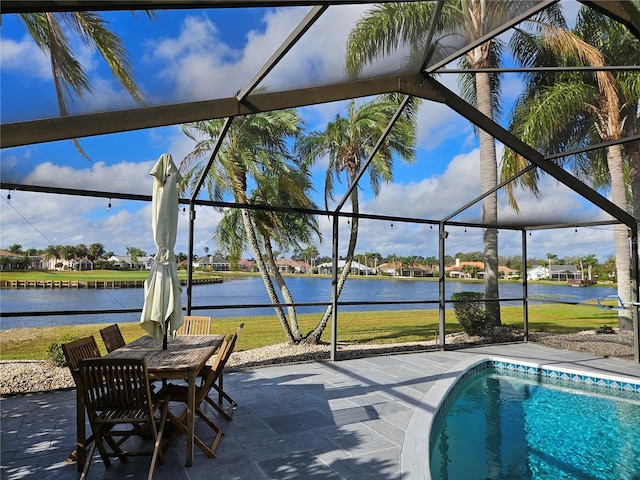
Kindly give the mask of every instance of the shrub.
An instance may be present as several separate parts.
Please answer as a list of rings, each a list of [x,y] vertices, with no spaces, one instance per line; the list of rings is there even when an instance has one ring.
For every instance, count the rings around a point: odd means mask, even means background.
[[[62,347],[63,344],[68,343],[80,337],[70,334],[65,334],[59,342],[54,342],[50,343],[47,349],[47,357],[54,365],[59,366],[66,366],[66,361]]]
[[[457,300],[453,304],[455,314],[459,322],[462,326],[464,330],[468,335],[479,336],[483,336],[487,333],[488,319],[485,309],[484,293],[464,291],[452,294],[452,300]]]
[[[601,325],[596,331],[597,334],[614,334],[616,333],[614,329],[610,326],[606,325]]]

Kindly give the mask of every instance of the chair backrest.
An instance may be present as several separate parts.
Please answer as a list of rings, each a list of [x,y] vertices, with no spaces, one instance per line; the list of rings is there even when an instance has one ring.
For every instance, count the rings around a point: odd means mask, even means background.
[[[176,331],[176,335],[207,335],[210,333],[210,329],[211,317],[205,316],[184,316],[183,323],[180,328]]]
[[[234,349],[237,338],[237,334],[233,333],[226,336],[221,345],[216,356],[213,364],[203,384],[204,391],[208,391],[222,374],[229,358]]]
[[[107,351],[107,352],[111,352],[125,345],[125,341],[119,328],[118,324],[114,324],[100,330],[100,333]]]
[[[83,392],[88,412],[94,415],[98,412],[104,411],[121,412],[125,415],[136,410],[146,411],[152,416],[152,405],[149,380],[145,358],[106,358],[81,359],[79,363],[79,368],[82,381]]]
[[[244,328],[245,323],[243,321],[237,328],[235,333],[237,338],[238,337],[239,337],[242,332]]]
[[[79,364],[80,360],[90,358],[97,358],[101,356],[98,346],[93,336],[87,336],[62,345],[62,349],[68,366],[76,384],[78,384],[79,374]]]

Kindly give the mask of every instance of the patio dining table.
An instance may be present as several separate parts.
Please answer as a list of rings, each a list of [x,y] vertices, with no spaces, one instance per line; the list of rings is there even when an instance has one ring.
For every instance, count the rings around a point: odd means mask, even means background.
[[[224,335],[187,335],[176,337],[169,341],[167,349],[164,349],[149,336],[144,336],[126,345],[107,354],[105,358],[145,358],[150,380],[177,379],[186,380],[188,385],[187,419],[186,466],[191,466],[193,462],[195,427],[194,422],[196,383],[198,374],[218,349],[224,339]],[[78,421],[77,429],[78,447],[78,468],[82,470],[85,460],[85,421]],[[84,403],[79,394],[78,409],[84,419]]]

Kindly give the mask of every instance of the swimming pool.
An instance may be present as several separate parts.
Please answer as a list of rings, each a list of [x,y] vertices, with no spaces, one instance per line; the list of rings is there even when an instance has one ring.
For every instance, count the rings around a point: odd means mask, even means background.
[[[555,378],[526,373],[526,368],[508,370],[492,368],[494,364],[484,363],[473,369],[458,387],[432,429],[430,449],[431,477],[435,479],[464,480],[479,479],[607,479],[616,480],[640,478],[640,395],[633,384],[605,388],[597,386],[599,379],[592,380],[593,385],[556,374]]]

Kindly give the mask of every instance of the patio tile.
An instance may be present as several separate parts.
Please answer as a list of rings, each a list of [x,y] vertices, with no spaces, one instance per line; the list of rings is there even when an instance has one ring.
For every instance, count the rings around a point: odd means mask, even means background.
[[[290,414],[264,418],[264,422],[271,427],[274,431],[280,435],[284,435],[298,431],[302,431],[330,425],[334,422],[331,418],[327,417],[317,410],[306,410],[299,412]]]
[[[379,479],[400,479],[402,474],[400,467],[401,447],[396,447],[347,459],[338,459],[330,463],[329,467],[346,479],[370,480]]]
[[[260,463],[260,467],[269,478],[282,480],[295,479],[307,479],[340,480],[343,478],[331,469],[324,463],[318,460],[318,458],[310,452],[305,451],[265,461]]]

